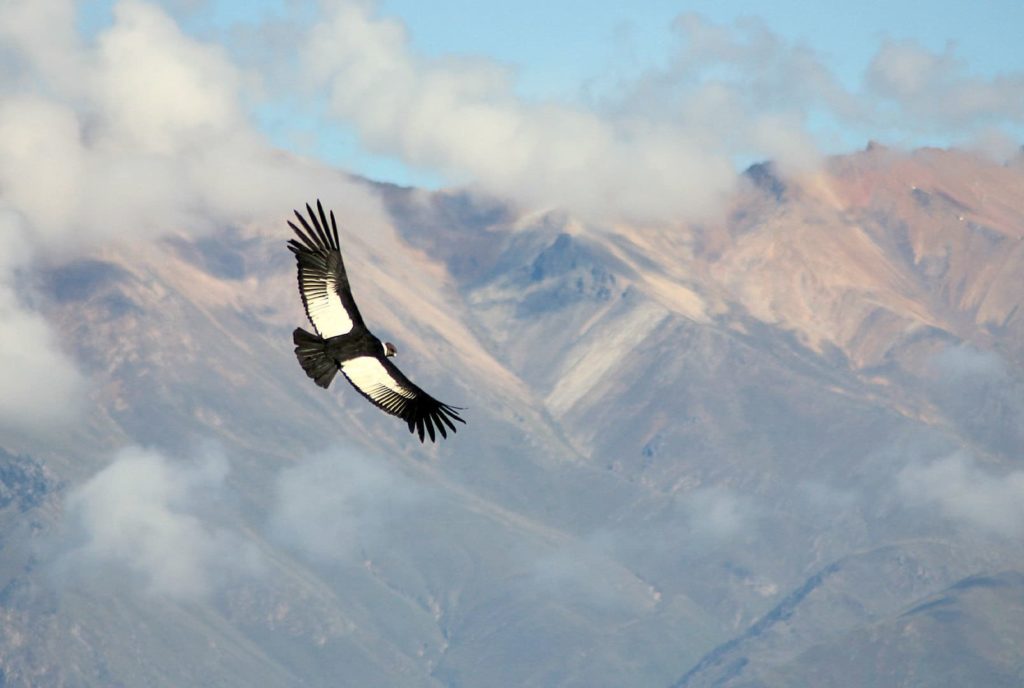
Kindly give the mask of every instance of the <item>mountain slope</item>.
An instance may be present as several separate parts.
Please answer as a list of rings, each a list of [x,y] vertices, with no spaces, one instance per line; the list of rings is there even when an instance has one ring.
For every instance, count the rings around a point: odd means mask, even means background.
[[[971,507],[1018,476],[1022,433],[1024,172],[957,152],[927,150],[904,154],[877,148],[834,160],[815,176],[782,180],[769,165],[753,167],[721,220],[696,227],[589,227],[557,213],[521,214],[499,200],[374,186],[394,222],[343,228],[341,237],[355,297],[374,333],[399,345],[398,366],[432,395],[467,409],[468,426],[441,445],[420,446],[400,424],[365,403],[342,381],[326,393],[308,382],[291,353],[290,331],[304,321],[283,226],[231,227],[199,240],[183,233],[150,245],[109,248],[67,263],[45,265],[33,293],[94,385],[84,418],[48,437],[10,435],[1,441],[5,501],[0,605],[8,637],[0,664],[9,685],[443,685],[700,685],[801,675],[853,636],[878,658],[878,676],[894,676],[915,650],[896,641],[898,615],[969,576],[1024,568],[1007,539],[1024,527],[1010,497],[998,492],[995,511]],[[100,549],[95,518],[134,494],[116,476],[148,466],[160,474],[155,505],[143,504],[131,517],[159,525],[144,543],[188,527],[207,549],[156,547],[158,565],[140,565],[121,527],[108,537],[122,548]],[[183,565],[193,556],[202,592],[183,596],[154,583],[165,564]],[[962,632],[979,637],[1008,619],[989,609]],[[1006,667],[979,650],[975,666]]]

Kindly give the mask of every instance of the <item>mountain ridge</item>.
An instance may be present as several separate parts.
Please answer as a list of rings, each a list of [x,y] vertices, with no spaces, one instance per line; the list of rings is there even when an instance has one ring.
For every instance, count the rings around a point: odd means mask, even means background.
[[[1019,472],[1024,358],[1021,275],[1024,264],[1024,171],[956,151],[875,149],[829,160],[816,174],[783,179],[768,165],[749,175],[718,220],[664,227],[585,226],[560,212],[530,213],[463,191],[426,192],[372,184],[392,222],[343,229],[341,238],[354,294],[372,330],[399,345],[398,366],[432,394],[467,408],[468,425],[442,446],[421,447],[397,424],[340,384],[325,392],[308,383],[293,359],[289,332],[304,321],[283,226],[228,227],[198,240],[183,232],[150,244],[123,245],[43,267],[38,304],[93,382],[82,424],[43,438],[11,435],[1,445],[38,463],[54,478],[41,502],[28,508],[38,531],[5,534],[3,608],[13,640],[0,658],[7,683],[189,685],[203,677],[227,685],[264,678],[268,685],[333,685],[338,675],[360,685],[671,685],[793,675],[814,664],[814,639],[862,633],[970,576],[1024,568],[1003,534],[941,489],[944,478],[978,500],[994,488],[991,477]],[[221,505],[167,496],[167,521],[194,523],[258,552],[265,572],[239,572],[203,558],[214,593],[196,600],[54,578],[48,556],[82,550],[69,502],[85,482],[114,490],[104,466],[155,465],[185,485],[200,481]],[[701,661],[715,651],[734,664],[743,650],[744,670],[726,675]],[[179,667],[159,645],[174,634],[195,668]],[[223,476],[189,467],[211,451],[231,466]],[[121,572],[125,561],[95,552],[81,566]],[[773,611],[785,606],[805,631],[787,636]],[[990,604],[972,630],[1003,623]],[[810,579],[826,569],[833,573],[801,594]],[[0,509],[6,523],[21,519],[9,505]],[[897,656],[879,672],[902,670]]]

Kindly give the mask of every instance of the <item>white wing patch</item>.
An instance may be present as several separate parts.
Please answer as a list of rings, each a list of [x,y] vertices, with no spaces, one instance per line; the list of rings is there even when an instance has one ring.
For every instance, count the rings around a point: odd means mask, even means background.
[[[335,279],[330,274],[323,276],[304,268],[301,277],[301,289],[305,298],[307,314],[311,322],[321,337],[328,338],[348,333],[353,328],[353,323],[337,292]]]
[[[396,381],[376,357],[363,356],[347,360],[342,363],[342,371],[351,382],[368,396],[383,409],[393,414],[398,415],[404,406],[406,400],[416,399],[416,394]]]

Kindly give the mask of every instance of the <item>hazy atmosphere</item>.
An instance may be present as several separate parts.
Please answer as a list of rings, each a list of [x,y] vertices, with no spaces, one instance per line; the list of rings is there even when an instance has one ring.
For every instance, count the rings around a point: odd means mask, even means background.
[[[1024,5],[1014,2],[873,3],[648,2],[638,9],[611,2],[136,1],[0,0],[0,686],[685,686],[1022,685],[1024,674],[1024,220]],[[309,381],[293,355],[292,329],[307,326],[285,220],[316,198],[337,216],[351,289],[370,330],[398,346],[397,365],[423,388],[463,410],[458,434],[424,445],[339,377],[327,391]]]

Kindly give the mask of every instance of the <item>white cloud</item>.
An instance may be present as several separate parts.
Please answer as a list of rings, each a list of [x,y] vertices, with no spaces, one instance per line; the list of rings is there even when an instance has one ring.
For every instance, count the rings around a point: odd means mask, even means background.
[[[612,533],[601,533],[589,538],[570,540],[558,543],[557,547],[533,561],[529,574],[540,591],[556,595],[559,602],[580,601],[606,609],[631,609],[638,605],[650,605],[655,595],[651,586],[642,582],[628,568],[615,561],[613,550],[617,544]]]
[[[61,424],[73,419],[82,406],[85,380],[68,357],[61,351],[56,337],[43,317],[21,306],[15,293],[9,286],[0,283],[0,380],[0,427],[11,426],[35,432],[43,431],[55,424]]]
[[[769,29],[763,21],[754,17],[741,18],[731,25],[715,24],[696,14],[688,13],[679,16],[673,25],[679,39],[678,51],[670,71],[671,79],[667,85],[677,87],[686,78],[729,86],[745,104],[770,112],[778,110],[801,109],[820,104],[845,118],[860,115],[862,107],[855,97],[845,89],[820,56],[806,45],[791,42]]]
[[[113,23],[88,43],[79,38],[76,27],[76,3],[69,0],[42,0],[0,4],[0,93],[0,307],[0,422],[23,428],[69,419],[82,395],[84,381],[68,354],[59,349],[60,335],[23,298],[36,282],[28,272],[42,253],[53,263],[104,244],[147,240],[172,230],[199,233],[227,224],[282,222],[288,210],[315,196],[346,211],[348,219],[380,221],[382,214],[377,200],[330,169],[275,151],[249,123],[241,102],[254,77],[235,66],[222,48],[188,37],[158,6],[134,0],[114,4]]]
[[[993,351],[982,350],[965,343],[955,346],[947,346],[932,356],[928,361],[929,367],[933,373],[948,378],[953,382],[960,382],[963,378],[981,379],[990,378],[1003,381],[1008,373],[1005,362],[999,354]]]
[[[78,115],[68,106],[33,95],[11,95],[0,101],[0,186],[4,205],[30,219],[33,227],[54,229],[74,226],[76,214],[85,194],[85,176],[89,172],[81,142]]]
[[[950,518],[998,534],[1013,536],[1024,533],[1024,471],[1013,471],[999,476],[982,469],[973,459],[960,455],[954,455],[927,464],[912,463],[898,474],[898,489],[909,504],[919,507],[925,506],[937,508]]]
[[[819,166],[823,140],[849,142],[851,136],[901,139],[943,131],[952,143],[972,143],[984,133],[986,142],[997,141],[1000,126],[1024,121],[1024,73],[1007,73],[987,79],[972,76],[951,51],[935,54],[913,44],[885,42],[867,68],[860,88],[847,87],[814,49],[773,32],[762,21],[751,18],[720,25],[693,14],[682,14],[674,24],[679,46],[668,64],[598,88],[603,102],[531,102],[517,95],[514,71],[483,58],[436,59],[415,53],[401,22],[379,16],[374,3],[340,1],[328,6],[326,19],[314,27],[302,57],[313,94],[326,85],[333,113],[356,128],[366,145],[417,166],[443,171],[456,181],[469,181],[529,206],[561,206],[587,219],[677,221],[713,212],[734,181],[733,160],[769,157],[786,173],[801,173]]]
[[[964,61],[957,57],[952,44],[947,45],[942,53],[934,53],[912,41],[889,41],[883,43],[867,68],[865,80],[869,93],[895,109],[895,115],[905,123],[915,120],[920,128],[949,131],[961,127],[971,128],[1003,121],[1024,122],[1024,73],[1007,73],[988,78],[970,74]]]
[[[76,96],[88,88],[83,76],[87,68],[87,60],[81,49],[81,42],[75,27],[77,3],[66,0],[34,0],[19,2],[5,2],[0,5],[0,68],[0,88],[35,88],[40,81],[52,90]]]
[[[1021,153],[1021,142],[1006,132],[995,126],[982,127],[965,142],[967,148],[998,164],[1008,163]]]
[[[855,490],[836,487],[827,483],[808,480],[804,480],[797,484],[797,493],[807,501],[810,506],[831,516],[840,515],[856,506],[861,497]]]
[[[0,381],[0,427],[17,428],[34,432],[46,432],[52,425],[69,422],[81,408],[85,392],[85,379],[60,348],[57,334],[53,332],[43,317],[22,304],[16,289],[18,269],[30,256],[24,228],[18,217],[0,207],[0,235],[4,238],[0,258]]]
[[[280,106],[286,98],[302,129],[318,118],[319,95],[326,90],[333,114],[355,128],[367,146],[531,207],[562,207],[591,220],[678,221],[713,214],[736,181],[734,161],[771,157],[784,173],[811,170],[821,161],[820,137],[855,130],[878,139],[878,127],[914,133],[943,127],[986,149],[1009,150],[999,126],[1024,120],[1024,74],[1009,73],[985,79],[971,75],[950,48],[936,55],[913,43],[885,42],[870,65],[861,91],[845,87],[817,52],[774,32],[756,18],[721,25],[687,13],[673,24],[679,46],[669,63],[615,84],[602,103],[528,101],[517,94],[515,72],[486,59],[424,57],[413,50],[402,23],[379,16],[376,3],[344,0],[320,5],[320,18],[308,3],[293,6],[297,15],[313,14],[308,28],[270,13],[261,25],[244,27],[244,46],[218,28],[205,35],[222,37],[221,44],[189,37],[162,8],[137,0],[122,0],[113,6],[113,24],[88,43],[76,35],[74,2],[45,0],[0,7],[0,55],[15,76],[0,80],[7,111],[0,132],[0,174],[7,200],[56,245],[131,235],[144,237],[185,226],[198,231],[215,224],[261,218],[323,189],[325,170],[276,155],[251,125],[247,110],[256,97]],[[836,131],[813,132],[807,119],[823,112]],[[330,186],[349,202],[362,194],[335,181]],[[202,3],[168,3],[190,7],[190,17],[205,14]],[[295,86],[296,72],[304,76],[306,91]]]
[[[792,115],[774,115],[768,114],[757,118],[752,127],[751,139],[757,149],[770,159],[776,162],[779,169],[785,175],[796,174],[814,170],[819,166],[822,156],[816,143],[799,118]]]
[[[429,60],[413,54],[401,23],[375,17],[359,3],[339,3],[326,20],[313,29],[303,59],[314,85],[328,84],[333,113],[355,124],[366,143],[380,151],[396,154],[415,165],[443,170],[458,179],[472,181],[488,191],[511,197],[528,205],[565,207],[589,219],[673,220],[712,212],[736,180],[732,166],[720,149],[668,122],[651,120],[635,113],[621,118],[604,117],[582,107],[556,103],[526,103],[516,96],[511,72],[485,60]]]
[[[258,571],[261,563],[255,548],[230,531],[207,522],[218,501],[224,497],[224,481],[229,468],[224,457],[211,453],[194,462],[171,460],[154,451],[134,447],[120,451],[111,464],[70,493],[66,503],[65,528],[73,545],[58,559],[58,570],[78,583],[139,586],[146,592],[178,599],[199,599],[235,578]]]
[[[242,77],[222,49],[186,38],[172,19],[155,7],[139,3],[119,3],[114,10],[115,24],[98,39],[95,98],[104,110],[105,134],[116,140],[116,144],[137,153],[171,154],[217,142],[217,138],[244,124],[238,101]]]
[[[748,499],[727,488],[710,487],[696,489],[685,497],[691,531],[696,535],[716,540],[724,540],[733,538],[746,530],[755,513],[754,507]]]
[[[112,23],[85,46],[76,38],[73,3],[48,0],[3,9],[12,23],[0,33],[0,51],[24,76],[0,87],[0,202],[24,217],[35,245],[64,253],[98,243],[151,238],[171,230],[202,232],[223,224],[283,219],[286,210],[316,195],[361,215],[381,215],[370,195],[326,167],[298,160],[273,148],[250,123],[244,104],[247,93],[259,88],[259,75],[239,68],[222,47],[190,37],[158,6],[133,0],[115,3]],[[39,29],[46,26],[42,35],[67,37],[67,42],[38,47]]]
[[[926,360],[928,387],[935,401],[950,420],[989,451],[998,453],[1011,460],[1019,459],[1024,440],[1024,382],[1016,371],[998,352],[980,349],[966,343],[943,348]]]
[[[343,560],[357,555],[361,547],[380,539],[395,520],[404,517],[407,509],[425,496],[427,490],[380,460],[365,459],[351,452],[333,452],[312,458],[282,471],[277,483],[277,494],[270,521],[271,531],[277,540],[315,559],[325,561]]]

